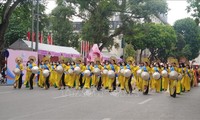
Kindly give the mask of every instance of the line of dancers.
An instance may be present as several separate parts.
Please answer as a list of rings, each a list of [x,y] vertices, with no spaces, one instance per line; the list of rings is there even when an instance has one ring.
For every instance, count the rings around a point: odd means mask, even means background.
[[[125,62],[118,62],[115,57],[110,57],[110,60],[102,62],[99,57],[92,61],[88,61],[86,64],[81,58],[77,58],[73,61],[65,63],[64,56],[60,57],[58,62],[51,62],[49,57],[44,57],[42,61],[38,66],[36,63],[36,59],[34,56],[30,56],[26,67],[23,66],[23,61],[21,57],[16,57],[16,67],[13,71],[15,76],[14,88],[21,88],[23,83],[22,82],[23,71],[26,70],[24,85],[29,86],[32,91],[36,77],[38,86],[47,90],[52,86],[59,90],[67,88],[74,88],[77,90],[83,89],[81,88],[90,89],[93,85],[99,91],[102,89],[108,89],[110,93],[115,90],[118,86],[122,90],[126,90],[127,94],[131,94],[133,90],[137,90],[143,92],[144,96],[148,94],[149,90],[153,90],[158,93],[162,91],[166,91],[169,90],[169,92],[172,97],[176,97],[176,94],[181,94],[181,92],[189,92],[193,86],[197,86],[197,78],[196,74],[195,69],[191,68],[189,64],[185,63],[178,63],[176,59],[172,59],[166,64],[159,62],[155,62],[151,65],[148,59],[143,59],[139,65],[136,65],[133,57],[128,57]]]

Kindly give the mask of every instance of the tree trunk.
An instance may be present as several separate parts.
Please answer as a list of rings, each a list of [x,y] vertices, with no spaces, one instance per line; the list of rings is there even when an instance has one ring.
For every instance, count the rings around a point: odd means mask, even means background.
[[[4,60],[4,57],[2,53],[2,51],[4,48],[5,44],[3,43],[5,43],[4,38],[4,34],[5,36],[6,29],[8,25],[8,20],[6,23],[2,24],[0,24],[0,53],[1,53],[0,57],[0,61],[5,61]],[[2,64],[1,66],[3,66]],[[3,62],[1,62],[1,63],[2,63]]]
[[[143,49],[141,49],[139,62],[140,64],[142,61],[142,57]]]
[[[5,45],[3,44],[5,43],[4,38],[7,28],[8,28],[10,16],[11,16],[14,10],[19,3],[24,1],[26,0],[17,0],[12,4],[11,5],[11,0],[8,0],[7,3],[4,4],[4,7],[2,12],[4,13],[0,14],[3,16],[1,16],[2,20],[1,18],[0,31],[0,51],[2,52],[2,49],[3,51]],[[3,58],[2,54],[1,52],[0,59],[0,61],[4,60],[4,56]]]

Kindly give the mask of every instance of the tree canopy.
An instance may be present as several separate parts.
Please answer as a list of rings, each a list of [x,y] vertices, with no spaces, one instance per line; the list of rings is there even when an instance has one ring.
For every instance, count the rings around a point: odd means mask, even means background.
[[[152,15],[157,16],[160,14],[164,14],[167,13],[168,9],[167,4],[165,0],[134,0],[83,0],[65,0],[66,2],[75,4],[74,5],[74,7],[78,7],[79,11],[74,15],[78,16],[82,16],[80,17],[83,18],[84,26],[83,24],[82,34],[82,38],[89,41],[93,43],[97,43],[99,46],[101,51],[104,47],[110,47],[108,46],[113,45],[113,37],[123,33],[126,28],[130,24],[143,20],[148,22],[152,21],[151,20]],[[121,24],[119,27],[115,28],[113,33],[110,33],[110,29],[109,27],[110,21],[114,15],[118,15]]]
[[[57,45],[65,46],[78,47],[79,44],[78,43],[79,36],[78,34],[73,32],[74,28],[73,27],[72,21],[69,20],[70,16],[71,18],[75,11],[71,6],[70,6],[63,2],[59,0],[57,2],[57,7],[53,9],[51,13],[49,19],[50,17],[50,23],[49,30],[52,30],[54,42]]]
[[[186,1],[190,4],[187,6],[187,12],[192,14],[190,15],[193,16],[195,19],[196,24],[199,25],[200,19],[200,1],[198,0],[188,0]]]
[[[131,26],[132,30],[132,33],[128,32],[125,34],[125,38],[127,42],[132,44],[133,45],[135,50],[140,50],[149,49],[149,50],[151,53],[152,54],[148,57],[152,60],[158,59],[162,59],[163,61],[167,59],[168,56],[169,58],[170,52],[173,48],[175,43],[176,43],[176,34],[173,28],[174,27],[172,27],[168,25],[156,24],[151,23],[147,23],[145,24],[138,24]]]
[[[200,29],[197,25],[193,19],[189,18],[184,18],[186,19],[177,20],[174,25],[174,28],[176,32],[178,35],[178,42],[176,48],[177,53],[175,52],[178,58],[179,57],[184,56],[190,60],[194,59],[194,58],[198,57],[200,48],[199,49],[200,43]]]

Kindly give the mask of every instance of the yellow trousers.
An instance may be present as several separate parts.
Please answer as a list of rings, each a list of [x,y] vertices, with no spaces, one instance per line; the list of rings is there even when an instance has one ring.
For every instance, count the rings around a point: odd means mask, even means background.
[[[106,75],[102,75],[102,83],[104,87],[104,88],[108,88],[108,76]]]
[[[131,92],[129,87],[130,77],[125,77],[123,78],[124,82],[124,86],[128,94],[129,93]]]
[[[110,91],[113,91],[113,87],[114,79],[116,78],[109,78],[108,81],[108,87]]]
[[[75,79],[75,74],[71,74],[67,77],[69,77],[68,86],[70,87],[74,87]]]
[[[61,81],[62,75],[64,73],[57,73],[57,80],[56,85],[58,88],[59,90],[61,88],[62,80]]]
[[[176,93],[179,94],[181,93],[181,80],[178,80],[176,84]]]
[[[92,86],[97,86],[97,76],[96,75],[92,75]]]
[[[156,92],[160,92],[161,84],[161,79],[157,80],[154,79],[154,85]]]
[[[137,86],[139,90],[142,90],[142,87],[143,81],[141,77],[137,77]]]
[[[191,86],[190,81],[190,77],[187,75],[185,78],[185,83],[184,84],[186,92],[187,91],[189,91]]]
[[[119,75],[118,80],[120,84],[120,88],[123,90],[125,87],[125,83],[127,78],[123,77],[125,76]]]
[[[76,85],[75,87],[78,91],[80,84],[80,80],[79,82],[80,77],[80,73],[78,76],[76,73],[75,78],[75,83]]]
[[[155,79],[152,78],[150,81],[150,87],[151,89],[155,89]]]
[[[170,95],[173,95],[176,89],[177,81],[175,80],[169,79],[169,87]]]
[[[56,79],[57,75],[56,77],[56,71],[52,71],[50,75],[49,81],[51,86],[54,86],[52,85],[56,84]]]
[[[40,87],[43,87],[45,82],[45,78],[41,72],[40,73],[39,79],[38,83]]]
[[[145,92],[147,90],[145,89],[149,89],[146,87],[149,87],[148,84],[149,81],[145,80],[142,79],[142,91]]]
[[[162,77],[162,89],[167,90],[168,88],[169,82],[169,78],[165,77]]]
[[[86,77],[85,75],[85,81],[84,88],[89,89],[90,87],[90,85],[91,77],[89,76]]]
[[[65,76],[64,80],[66,85],[68,85],[69,79],[69,74],[65,74]]]
[[[32,72],[28,71],[26,73],[25,82],[24,80],[24,84],[25,86],[30,79],[30,75],[31,77]]]

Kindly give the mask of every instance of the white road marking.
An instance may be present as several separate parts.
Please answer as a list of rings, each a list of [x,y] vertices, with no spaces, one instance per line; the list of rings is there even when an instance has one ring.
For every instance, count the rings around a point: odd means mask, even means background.
[[[141,105],[146,103],[152,100],[152,98],[150,98],[148,99],[143,101],[137,104],[140,104]]]
[[[111,120],[111,118],[104,118],[101,120]]]
[[[71,95],[61,95],[63,96],[54,97],[54,99],[57,99],[67,97]]]
[[[0,96],[2,94],[12,93],[14,91],[7,91],[3,92],[0,92]]]

